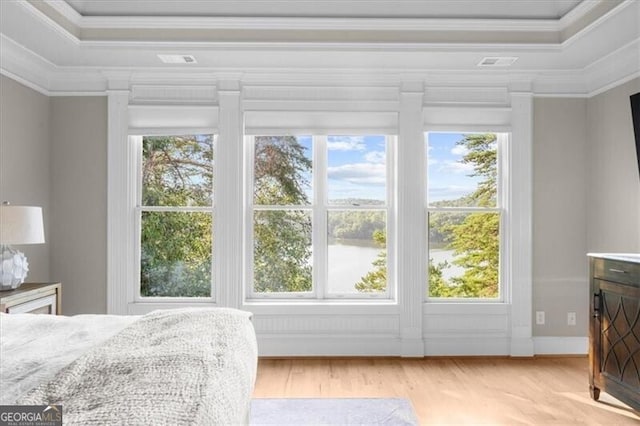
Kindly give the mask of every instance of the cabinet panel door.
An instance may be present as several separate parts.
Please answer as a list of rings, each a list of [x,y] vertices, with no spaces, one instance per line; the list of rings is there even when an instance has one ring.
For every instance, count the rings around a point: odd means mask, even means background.
[[[597,280],[600,291],[599,296],[599,352],[598,357],[600,374],[607,379],[616,382],[630,390],[640,391],[640,289],[607,281]]]

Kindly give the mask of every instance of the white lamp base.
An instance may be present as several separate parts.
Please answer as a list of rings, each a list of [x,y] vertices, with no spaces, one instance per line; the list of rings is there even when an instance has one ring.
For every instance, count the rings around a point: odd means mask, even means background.
[[[29,270],[26,256],[21,252],[8,245],[0,245],[0,291],[12,290],[18,288],[24,281]]]

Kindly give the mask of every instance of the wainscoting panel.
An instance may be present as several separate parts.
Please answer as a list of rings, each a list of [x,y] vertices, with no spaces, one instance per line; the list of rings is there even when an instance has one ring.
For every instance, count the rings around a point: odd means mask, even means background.
[[[468,355],[510,355],[510,318],[509,313],[510,305],[505,304],[437,303],[424,303],[423,308],[423,336],[426,356]]]

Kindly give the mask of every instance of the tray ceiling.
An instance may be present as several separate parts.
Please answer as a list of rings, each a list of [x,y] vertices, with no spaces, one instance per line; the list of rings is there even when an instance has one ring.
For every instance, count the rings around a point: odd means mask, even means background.
[[[150,81],[208,81],[226,76],[287,81],[396,81],[407,76],[443,85],[495,84],[507,81],[543,92],[585,94],[640,73],[640,0],[223,0],[0,0],[0,72],[54,92],[104,90],[106,79],[144,79]],[[194,59],[186,63],[166,63],[161,60],[162,55],[188,56]],[[484,66],[487,58],[501,66]]]
[[[81,16],[157,16],[196,17],[305,17],[376,18],[421,18],[440,19],[444,18],[469,19],[560,19],[579,4],[588,0],[419,0],[399,0],[391,1],[369,0],[187,0],[176,1],[156,0],[135,0],[125,1],[103,0],[65,0]]]

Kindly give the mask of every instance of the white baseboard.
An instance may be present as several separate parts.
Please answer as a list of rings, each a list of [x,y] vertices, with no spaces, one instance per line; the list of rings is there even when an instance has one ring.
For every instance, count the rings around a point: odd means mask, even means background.
[[[502,356],[509,355],[509,339],[505,337],[479,336],[457,336],[455,337],[435,337],[425,338],[425,356]]]
[[[534,351],[536,355],[586,355],[588,352],[588,345],[589,341],[588,337],[563,337],[543,336],[533,337],[534,345]]]
[[[512,356],[510,339],[505,337],[478,336],[452,337],[432,337],[424,339],[424,354],[416,353],[417,345],[412,345],[411,351],[407,351],[406,341],[404,345],[400,338],[391,336],[317,336],[288,334],[286,335],[258,335],[259,355],[268,357],[313,356],[408,356],[416,357],[427,356]],[[586,355],[588,351],[588,337],[555,337],[542,336],[533,338],[534,355]],[[520,356],[532,356],[528,352]]]
[[[401,343],[399,338],[387,337],[331,336],[269,335],[257,336],[259,356],[281,356],[285,357],[292,356],[401,356]]]

